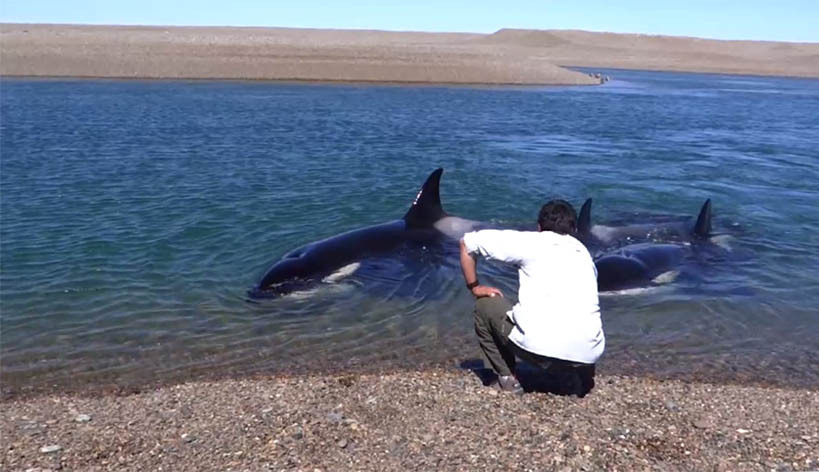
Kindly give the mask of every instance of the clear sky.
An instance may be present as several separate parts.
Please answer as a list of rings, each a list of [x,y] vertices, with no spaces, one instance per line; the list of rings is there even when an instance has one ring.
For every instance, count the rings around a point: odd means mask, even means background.
[[[470,32],[492,32],[501,28],[564,29],[692,36],[722,39],[742,39],[819,42],[819,0],[511,0],[506,2],[485,0],[410,0],[403,1],[373,0],[180,0],[0,0],[0,22],[107,24],[266,26],[357,29]]]

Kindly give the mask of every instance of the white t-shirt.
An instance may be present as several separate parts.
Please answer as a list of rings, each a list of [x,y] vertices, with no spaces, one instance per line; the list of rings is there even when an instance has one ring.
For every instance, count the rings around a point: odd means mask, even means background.
[[[508,230],[484,230],[465,234],[463,238],[468,253],[478,253],[486,258],[518,265],[520,286],[517,303],[507,315],[515,325],[508,338],[520,347],[535,354],[571,361],[591,364],[596,362],[604,351],[605,341],[600,314],[597,285],[597,271],[591,256],[583,244],[570,235],[561,235],[550,231],[528,232]]]

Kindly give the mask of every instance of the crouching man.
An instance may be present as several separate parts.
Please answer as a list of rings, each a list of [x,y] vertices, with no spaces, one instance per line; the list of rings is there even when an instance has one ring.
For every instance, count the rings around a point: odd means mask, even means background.
[[[460,242],[460,262],[467,287],[477,299],[474,313],[475,331],[486,359],[499,378],[499,386],[506,391],[523,392],[515,374],[516,356],[558,375],[562,380],[563,393],[584,396],[593,386],[594,366],[604,350],[605,340],[600,315],[595,264],[585,246],[573,236],[576,230],[576,212],[567,201],[553,200],[542,206],[538,218],[538,231],[488,230],[466,233]],[[476,271],[478,255],[518,266],[519,284],[518,303],[513,306],[498,288],[479,284]]]

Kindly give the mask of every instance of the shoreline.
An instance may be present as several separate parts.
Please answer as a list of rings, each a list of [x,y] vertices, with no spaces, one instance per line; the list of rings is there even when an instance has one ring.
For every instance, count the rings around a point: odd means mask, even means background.
[[[164,374],[157,376],[152,368],[146,367],[140,370],[111,371],[96,375],[93,369],[61,374],[55,378],[39,378],[33,383],[26,381],[28,375],[25,371],[14,373],[4,372],[0,392],[0,402],[29,401],[56,396],[84,398],[101,398],[127,396],[153,390],[172,388],[190,383],[205,382],[213,383],[254,381],[279,378],[387,375],[415,375],[427,371],[442,371],[463,372],[482,367],[479,351],[471,340],[462,340],[445,348],[399,359],[371,358],[354,361],[318,358],[310,360],[292,359],[285,361],[274,359],[242,366],[203,363],[174,371],[166,370]],[[708,364],[681,363],[672,356],[661,356],[654,352],[631,352],[626,346],[606,354],[598,365],[598,374],[652,382],[675,382],[695,385],[706,384],[729,388],[758,388],[788,391],[819,391],[819,370],[807,352],[801,362],[794,362],[792,355],[773,363],[760,358],[727,353],[716,357]],[[146,358],[132,361],[159,369],[166,365],[174,366],[174,360]],[[521,361],[522,375],[537,378],[538,370]]]
[[[734,73],[714,71],[684,70],[677,70],[644,68],[634,69],[615,67],[596,67],[581,65],[558,64],[562,67],[566,67],[572,70],[581,69],[587,69],[604,72],[610,71],[662,73],[683,74],[714,76],[724,76],[734,78],[744,77],[753,78],[773,78],[793,80],[801,80],[812,81],[819,80],[819,75],[815,76],[793,75],[781,74],[771,75],[748,73]],[[611,77],[616,79],[616,76]]]
[[[431,369],[416,372],[369,374],[284,376],[237,380],[187,382],[122,396],[82,397],[59,395],[3,402],[0,429],[5,442],[0,468],[11,470],[41,469],[150,470],[165,468],[199,470],[256,470],[288,468],[298,470],[494,470],[498,469],[575,470],[651,469],[673,470],[809,470],[819,466],[817,425],[819,421],[819,391],[729,386],[598,375],[595,389],[583,399],[534,390],[519,397],[498,392],[467,370]]]
[[[285,377],[328,377],[350,375],[414,375],[426,371],[448,371],[461,372],[483,366],[480,349],[472,333],[465,333],[444,342],[433,342],[412,347],[398,355],[391,352],[374,351],[351,357],[343,353],[327,352],[322,355],[313,353],[283,357],[279,354],[260,355],[252,362],[236,362],[231,356],[223,357],[219,351],[192,364],[183,350],[176,356],[171,352],[121,359],[117,365],[96,362],[92,359],[46,371],[36,370],[37,364],[19,363],[10,366],[0,359],[0,402],[30,400],[55,396],[70,396],[92,398],[121,396],[195,382],[236,382]],[[597,367],[598,375],[625,377],[655,382],[678,382],[690,384],[708,384],[740,388],[769,388],[792,391],[819,391],[819,365],[816,352],[808,345],[796,350],[782,351],[774,360],[763,351],[727,351],[711,353],[706,359],[680,359],[673,351],[623,344],[614,337]],[[522,362],[523,373],[532,375],[531,366]]]
[[[819,44],[757,41],[731,41],[681,37],[601,33],[567,30],[500,30],[491,34],[467,33],[442,33],[243,27],[196,27],[0,24],[0,77],[71,77],[141,79],[265,80],[306,83],[329,83],[533,86],[601,84],[601,80],[571,69],[572,67],[804,78],[819,78],[819,65],[809,59],[819,54]]]
[[[580,87],[603,85],[598,83],[586,84],[540,84],[461,82],[421,82],[399,81],[358,80],[308,79],[229,78],[209,77],[150,77],[76,76],[18,75],[8,75],[0,73],[0,80],[27,81],[119,81],[154,82],[231,83],[231,82],[306,86],[304,85],[351,87],[359,86],[436,88],[434,87],[480,89],[527,90],[545,88]],[[703,75],[739,78],[745,77],[762,79],[769,78],[812,81],[819,80],[819,76],[815,77],[792,75],[765,75],[761,74],[717,72],[688,70],[635,69],[565,65],[559,65],[570,70],[583,69],[594,69],[602,72],[615,71]],[[616,79],[616,75],[610,78]]]
[[[27,81],[35,80],[50,81],[106,81],[195,82],[205,83],[209,82],[224,83],[228,82],[249,83],[268,83],[290,85],[367,86],[402,87],[456,87],[460,88],[507,89],[513,88],[528,89],[546,87],[557,87],[590,86],[601,85],[597,83],[587,84],[534,84],[506,83],[460,82],[398,81],[311,79],[285,78],[281,79],[253,78],[183,77],[156,77],[70,76],[19,75],[0,75],[0,79]]]
[[[224,83],[228,82],[247,83],[267,83],[289,85],[365,86],[406,87],[444,87],[498,89],[511,89],[518,88],[524,90],[544,87],[548,88],[603,85],[598,83],[586,84],[538,84],[463,82],[421,82],[399,81],[358,80],[308,79],[291,78],[287,79],[196,77],[157,77],[71,76],[19,75],[0,74],[0,80],[37,81],[106,81],[187,82],[199,82],[204,83],[211,82]],[[812,81],[819,80],[819,76],[815,77],[792,75],[769,75],[746,73],[711,72],[707,71],[650,69],[646,68],[638,69],[580,66],[565,64],[559,65],[570,70],[585,69],[607,72],[611,71],[685,74],[715,76],[759,78],[775,78],[791,80],[801,80]]]

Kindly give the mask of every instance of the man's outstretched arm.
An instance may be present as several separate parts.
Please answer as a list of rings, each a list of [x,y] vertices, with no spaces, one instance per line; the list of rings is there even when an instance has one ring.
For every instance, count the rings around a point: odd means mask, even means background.
[[[463,275],[466,283],[473,295],[477,298],[498,296],[503,297],[502,291],[494,287],[479,285],[477,275],[477,256],[469,253],[462,238],[460,241],[460,262]]]

